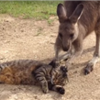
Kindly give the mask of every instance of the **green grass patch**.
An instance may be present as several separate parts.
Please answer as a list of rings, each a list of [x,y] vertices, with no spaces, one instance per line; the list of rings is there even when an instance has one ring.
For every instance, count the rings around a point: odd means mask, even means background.
[[[55,17],[56,13],[56,10],[58,3],[62,2],[60,1],[0,1],[0,13],[3,14],[9,14],[15,17],[29,18],[42,19],[47,19],[51,16],[54,15]]]

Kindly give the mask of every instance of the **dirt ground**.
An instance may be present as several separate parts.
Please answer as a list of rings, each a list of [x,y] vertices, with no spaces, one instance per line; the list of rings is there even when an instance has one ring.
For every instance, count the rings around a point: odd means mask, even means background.
[[[10,16],[6,15],[1,15],[0,18],[0,62],[8,61],[16,59],[30,59],[39,60],[45,62],[49,62],[54,56],[54,45],[57,34],[58,28],[59,22],[58,24],[57,18],[53,17],[50,18],[50,19],[55,21],[50,24],[49,25],[47,21],[37,21],[33,19],[28,19],[14,18]],[[100,100],[100,67],[99,69],[100,64],[99,63],[97,64],[95,69],[93,72],[86,76],[83,75],[83,69],[86,65],[89,60],[92,59],[93,52],[95,48],[95,35],[92,33],[91,35],[87,37],[84,41],[84,51],[82,55],[82,56],[76,58],[72,66],[69,67],[69,73],[68,71],[69,79],[69,83],[67,83],[65,87],[66,91],[67,92],[63,95],[61,95],[55,92],[50,91],[48,94],[43,94],[40,88],[35,86],[19,85],[0,85],[0,100]]]

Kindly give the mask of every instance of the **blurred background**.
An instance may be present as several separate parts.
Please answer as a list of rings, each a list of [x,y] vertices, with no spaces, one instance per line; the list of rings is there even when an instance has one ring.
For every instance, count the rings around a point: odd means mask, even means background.
[[[56,15],[56,8],[58,3],[62,1],[1,1],[0,4],[0,14],[8,14],[15,17],[28,18],[43,19],[48,19],[51,15],[54,16]]]

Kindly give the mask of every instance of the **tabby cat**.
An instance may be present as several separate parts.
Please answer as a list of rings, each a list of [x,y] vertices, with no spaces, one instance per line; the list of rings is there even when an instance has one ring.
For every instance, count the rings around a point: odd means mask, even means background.
[[[59,94],[63,94],[65,93],[65,89],[63,87],[64,83],[65,84],[67,77],[67,69],[63,66],[58,65],[53,62],[52,62],[48,64],[44,64],[40,62],[32,60],[16,60],[12,61],[6,62],[0,64],[0,83],[11,84],[18,84],[33,85],[37,85],[37,84],[41,86],[43,92],[46,93],[50,90],[51,90],[61,93]]]

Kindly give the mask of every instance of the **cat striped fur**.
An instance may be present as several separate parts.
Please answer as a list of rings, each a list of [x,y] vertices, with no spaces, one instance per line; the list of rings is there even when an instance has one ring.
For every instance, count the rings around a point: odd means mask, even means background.
[[[50,90],[51,90],[61,93],[59,94],[63,94],[65,93],[65,89],[64,91],[63,85],[65,84],[67,77],[67,69],[63,66],[58,65],[54,64],[54,62],[49,63],[51,64],[45,64],[38,61],[30,60],[13,60],[15,61],[11,61],[5,62],[0,64],[0,83],[8,84],[12,84],[19,85],[17,84],[33,85],[40,85],[42,89],[43,92],[46,93]]]

